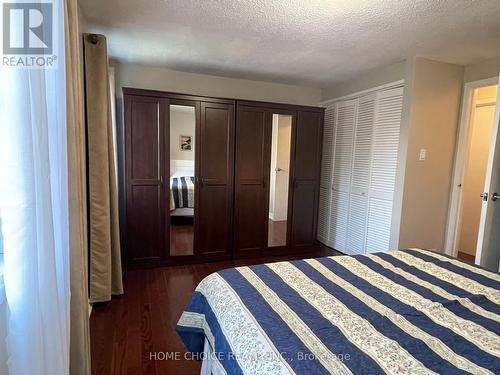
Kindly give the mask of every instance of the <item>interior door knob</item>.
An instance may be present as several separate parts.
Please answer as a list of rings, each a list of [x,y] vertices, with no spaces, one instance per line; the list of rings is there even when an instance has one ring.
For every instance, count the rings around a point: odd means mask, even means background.
[[[492,201],[496,201],[496,200],[500,199],[500,195],[499,194],[495,192],[496,193],[493,193],[491,197]]]

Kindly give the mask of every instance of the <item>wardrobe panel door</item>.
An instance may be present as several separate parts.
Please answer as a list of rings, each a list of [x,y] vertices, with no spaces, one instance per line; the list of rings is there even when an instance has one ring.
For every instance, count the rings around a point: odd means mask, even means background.
[[[350,100],[337,103],[337,115],[335,131],[335,143],[333,161],[333,171],[332,182],[334,190],[344,192],[350,192],[352,168],[352,158],[354,137],[354,133],[356,118],[357,100]]]
[[[235,195],[235,252],[239,255],[257,255],[267,247],[268,201],[268,191],[269,169],[271,146],[271,116],[265,109],[238,105],[236,126]]]
[[[126,265],[146,264],[165,258],[165,235],[165,199],[162,189],[162,185],[165,163],[164,155],[165,139],[165,101],[157,98],[136,96],[125,96],[125,117],[126,197],[126,223],[127,227],[126,236]]]
[[[347,230],[349,214],[349,193],[333,190],[332,195],[330,217],[331,226],[330,228],[328,240],[336,250],[346,253],[347,245]]]
[[[232,247],[233,173],[234,133],[234,106],[230,104],[212,103],[202,102],[201,107],[201,114],[199,148],[199,181],[198,224],[195,229],[196,253],[202,255],[216,259],[230,257]]]
[[[291,245],[294,251],[304,247],[312,247],[315,243],[316,234],[319,191],[319,182],[321,158],[322,135],[324,112],[316,112],[298,111],[297,114],[294,145],[293,194],[292,201],[291,238]]]
[[[321,169],[319,203],[318,218],[318,231],[317,236],[319,241],[329,246],[333,246],[329,241],[330,214],[331,204],[332,180],[333,146],[334,142],[335,114],[335,106],[325,109],[325,116],[323,132]]]
[[[403,100],[403,87],[377,92],[375,119],[373,133],[373,148],[372,155],[368,210],[367,241],[367,252],[384,251],[390,250],[392,221],[392,214],[399,150],[399,143],[401,127],[401,119]]]
[[[371,94],[362,97],[358,100],[353,154],[352,180],[349,204],[349,214],[346,251],[350,254],[361,254],[365,252],[366,248],[366,236],[368,201],[368,194],[370,174],[372,150],[372,136],[374,124],[375,112],[375,94]]]
[[[334,146],[332,176],[332,197],[329,234],[329,242],[337,250],[348,254],[347,239],[352,172],[353,162],[354,136],[356,122],[357,100],[350,100],[342,101],[336,104],[336,116],[334,138]]]

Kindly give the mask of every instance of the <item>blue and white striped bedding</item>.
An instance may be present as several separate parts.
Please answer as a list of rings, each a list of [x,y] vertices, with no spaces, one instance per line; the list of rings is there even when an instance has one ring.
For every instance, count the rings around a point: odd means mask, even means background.
[[[500,374],[500,275],[420,248],[400,251],[354,256],[338,256],[226,269],[206,277],[198,286],[177,325],[177,330],[190,353],[202,353],[206,337],[211,350],[212,373],[217,374],[394,374]]]
[[[194,208],[195,200],[195,178],[192,176],[183,176],[183,177],[170,178],[170,210],[173,210],[177,208]]]

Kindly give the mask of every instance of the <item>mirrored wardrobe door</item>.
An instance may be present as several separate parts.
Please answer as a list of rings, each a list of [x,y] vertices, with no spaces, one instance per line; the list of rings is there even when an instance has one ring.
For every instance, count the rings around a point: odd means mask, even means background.
[[[272,124],[270,173],[269,194],[268,236],[268,247],[279,247],[287,245],[288,210],[289,200],[290,168],[292,128],[292,121],[293,117],[291,115],[273,114]]]
[[[169,149],[169,159],[170,165],[168,210],[169,214],[170,240],[169,255],[173,257],[184,256],[190,256],[194,254],[195,201],[196,171],[195,165],[196,155],[196,106],[170,104],[169,109],[170,116],[169,127]]]

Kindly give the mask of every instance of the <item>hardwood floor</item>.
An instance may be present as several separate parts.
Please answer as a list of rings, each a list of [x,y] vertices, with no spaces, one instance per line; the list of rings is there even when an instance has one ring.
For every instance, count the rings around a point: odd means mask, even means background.
[[[268,247],[282,246],[286,246],[287,222],[286,220],[282,221],[274,221],[269,218],[268,233]]]
[[[300,257],[273,257],[253,260],[232,261],[131,271],[127,271],[124,280],[125,295],[116,297],[109,303],[95,304],[90,318],[91,340],[92,374],[115,375],[127,374],[131,375],[198,374],[201,366],[199,362],[184,359],[185,349],[175,330],[176,324],[198,283],[209,274],[225,268],[237,266],[285,260],[298,259]],[[167,352],[179,352],[180,360],[157,360]],[[332,251],[325,247],[321,247],[317,256],[331,255]],[[156,360],[150,356],[160,352]]]
[[[192,225],[170,225],[170,255],[174,256],[193,255],[193,251],[194,230]]]
[[[464,252],[458,251],[457,258],[465,261],[474,263],[475,261],[475,255],[472,255]]]

